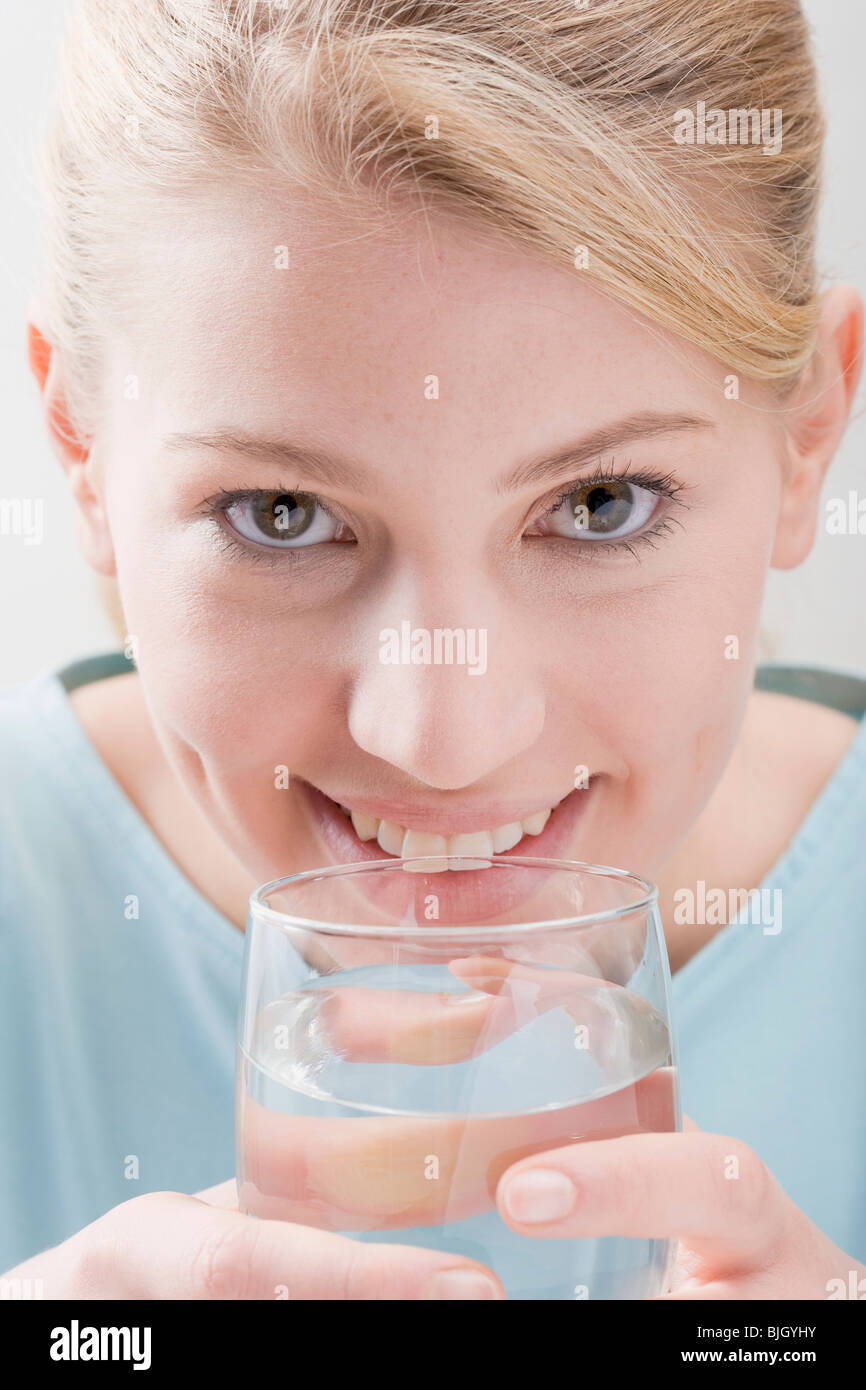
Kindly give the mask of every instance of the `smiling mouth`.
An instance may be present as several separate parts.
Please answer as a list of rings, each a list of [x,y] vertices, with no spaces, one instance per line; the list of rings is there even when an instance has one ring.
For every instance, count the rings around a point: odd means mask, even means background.
[[[511,853],[548,853],[548,842],[561,843],[569,834],[578,807],[588,795],[588,789],[570,793],[545,808],[488,828],[444,834],[444,829],[408,827],[396,820],[376,815],[336,801],[310,783],[297,779],[311,804],[329,847],[341,858],[364,859],[397,858],[418,861],[403,866],[407,872],[430,873],[487,867],[497,855]],[[428,824],[435,827],[435,812],[431,812]],[[457,863],[453,856],[462,856]]]

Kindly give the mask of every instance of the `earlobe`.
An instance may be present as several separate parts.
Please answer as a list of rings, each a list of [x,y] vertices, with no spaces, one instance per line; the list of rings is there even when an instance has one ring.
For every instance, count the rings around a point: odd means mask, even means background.
[[[98,510],[98,516],[93,512],[84,508],[76,498],[77,505],[76,518],[76,529],[80,550],[88,565],[96,572],[105,577],[116,577],[116,566],[112,541],[101,507]]]
[[[770,562],[771,568],[783,570],[796,568],[808,558],[814,544],[817,530],[819,503],[818,495],[810,491],[810,496],[800,499],[788,493],[783,504]]]
[[[76,528],[81,550],[88,564],[101,575],[113,576],[116,572],[112,541],[101,497],[92,484],[91,475],[93,467],[93,441],[82,436],[73,423],[63,384],[59,352],[37,325],[32,320],[28,325],[28,360],[42,397],[44,416],[52,448],[67,477],[76,508]]]
[[[773,568],[788,569],[800,565],[812,550],[818,525],[821,489],[848,422],[862,368],[864,324],[863,300],[851,286],[837,285],[824,294],[815,355],[790,407],[786,444],[787,453],[784,488],[779,519],[770,563]]]

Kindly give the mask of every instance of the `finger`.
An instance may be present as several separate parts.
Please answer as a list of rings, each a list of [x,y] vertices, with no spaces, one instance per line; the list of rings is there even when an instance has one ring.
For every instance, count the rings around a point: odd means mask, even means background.
[[[228,1210],[238,1210],[237,1182],[234,1177],[224,1182],[198,1192],[194,1195],[198,1200],[215,1207]]]
[[[510,1000],[497,1000],[482,992],[437,993],[403,990],[380,990],[350,987],[330,990],[318,1013],[318,1028],[327,1032],[329,1043],[347,1060],[358,1062],[398,1062],[416,1065],[444,1065],[476,1056],[508,1036],[517,1026]]]
[[[681,1287],[673,1288],[652,1301],[742,1301],[744,1292],[742,1278],[714,1278],[707,1280],[688,1279]],[[748,1280],[748,1301],[777,1300],[781,1297],[826,1297],[826,1288],[819,1292],[796,1294],[785,1291],[785,1286],[780,1287],[778,1275],[772,1270],[765,1273],[750,1273]],[[786,1288],[791,1289],[789,1281]]]
[[[709,1301],[742,1300],[743,1296],[742,1286],[737,1282],[722,1280],[714,1280],[698,1287],[659,1295],[648,1301]],[[750,1302],[762,1297],[752,1292],[752,1282],[750,1281],[748,1298]],[[766,1293],[767,1298],[778,1298],[779,1294],[778,1288],[774,1293]]]
[[[139,1297],[147,1299],[218,1300],[411,1300],[431,1298],[506,1297],[501,1283],[485,1265],[459,1256],[410,1246],[365,1244],[333,1233],[276,1221],[258,1221],[238,1213],[216,1209],[199,1200],[174,1193],[157,1193],[128,1203],[122,1237],[124,1268]],[[450,1291],[433,1292],[433,1280],[447,1272],[457,1272]]]
[[[638,1027],[653,1047],[656,1033],[666,1032],[664,1023],[649,1003],[622,987],[596,977],[562,969],[540,968],[494,957],[479,956],[453,960],[448,967],[469,989],[464,993],[329,987],[285,998],[278,1028],[292,1027],[293,1020],[284,1010],[294,1008],[309,1028],[314,1018],[317,1031],[349,1062],[391,1061],[417,1065],[444,1065],[478,1056],[546,1012],[561,1006],[588,1034],[585,1043],[602,1066],[612,1062],[611,1050],[629,1049]],[[266,1031],[273,1023],[270,1017],[259,1025]]]
[[[239,1121],[243,1181],[240,1194],[242,1208],[267,1218],[294,1221],[339,1231],[400,1228],[453,1222],[494,1207],[497,1183],[504,1172],[524,1157],[573,1144],[576,1138],[599,1139],[643,1129],[672,1129],[675,1123],[675,1096],[672,1069],[660,1068],[638,1082],[595,1100],[524,1115],[447,1114],[442,1116],[333,1118],[275,1112],[243,1094]]]
[[[647,1000],[620,985],[604,979],[567,970],[532,966],[494,957],[477,956],[457,959],[448,964],[452,972],[475,989],[513,1000],[525,1018],[534,1017],[552,1008],[561,1006],[578,1022],[588,1022],[593,1016],[601,1020],[607,1030],[622,1017],[641,1019],[647,1017],[660,1018],[656,1010]]]
[[[560,1148],[550,1154],[529,1158],[511,1168],[498,1185],[497,1202],[503,1218],[518,1233],[557,1237],[627,1236],[643,1238],[679,1237],[695,1254],[713,1260],[715,1271],[764,1266],[781,1237],[789,1214],[790,1201],[754,1152],[738,1140],[697,1131],[679,1134],[647,1133]]]
[[[687,1115],[684,1112],[682,1117],[683,1123],[683,1131],[688,1133],[693,1132],[699,1133],[703,1132],[697,1124]]]
[[[525,1012],[531,1006],[536,1014],[557,1006],[578,1007],[585,1002],[594,1001],[600,992],[627,993],[620,986],[599,978],[570,971],[529,965],[502,958],[479,956],[458,958],[449,963],[450,971],[473,988],[523,1005]]]
[[[451,961],[449,970],[477,990],[488,992],[503,1001],[510,999],[520,1026],[552,1009],[561,1007],[578,1026],[582,1045],[608,1073],[635,1075],[667,1062],[670,1050],[669,1030],[664,1019],[649,1001],[624,987],[603,979],[566,970],[533,966],[497,957],[474,956]]]
[[[494,958],[475,957],[450,961],[449,970],[470,989],[460,993],[334,987],[325,991],[303,993],[303,1006],[317,996],[316,1025],[320,1033],[327,1032],[329,1044],[349,1061],[393,1061],[417,1065],[441,1065],[469,1059],[489,1049],[547,1011],[564,1005],[575,1020],[587,1026],[595,1023],[599,1040],[612,1034],[610,1013],[617,1008],[618,997],[630,1001],[631,1010],[647,1008],[638,997],[596,978],[564,970],[540,969]],[[597,997],[600,989],[618,993],[606,995],[600,1008]]]

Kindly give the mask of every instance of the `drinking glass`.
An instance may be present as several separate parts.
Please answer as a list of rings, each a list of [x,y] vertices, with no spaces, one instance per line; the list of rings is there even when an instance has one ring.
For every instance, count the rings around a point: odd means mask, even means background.
[[[682,1129],[675,1045],[670,1022],[670,976],[654,885],[630,872],[582,863],[504,855],[485,860],[456,856],[381,859],[300,873],[262,886],[250,898],[239,1028],[236,1105],[237,1171],[240,1210],[255,1217],[307,1224],[364,1241],[416,1245],[469,1257],[493,1269],[512,1300],[647,1299],[665,1291],[673,1256],[672,1241],[646,1238],[542,1238],[514,1233],[495,1205],[497,1182],[521,1158],[565,1145],[644,1132]]]

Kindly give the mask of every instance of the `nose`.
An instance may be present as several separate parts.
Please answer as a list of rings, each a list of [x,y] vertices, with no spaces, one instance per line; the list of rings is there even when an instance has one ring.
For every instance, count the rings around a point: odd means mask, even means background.
[[[428,628],[401,617],[393,626],[369,631],[368,655],[350,693],[349,730],[358,747],[428,786],[444,790],[471,786],[496,772],[538,742],[545,720],[544,693],[529,661],[521,658],[519,638],[504,623],[475,628]]]

